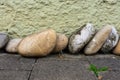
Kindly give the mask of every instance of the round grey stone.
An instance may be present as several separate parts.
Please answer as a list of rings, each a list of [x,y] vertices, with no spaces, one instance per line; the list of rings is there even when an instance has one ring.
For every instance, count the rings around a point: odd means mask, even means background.
[[[9,40],[9,36],[5,33],[0,33],[0,49],[4,47],[8,42]]]

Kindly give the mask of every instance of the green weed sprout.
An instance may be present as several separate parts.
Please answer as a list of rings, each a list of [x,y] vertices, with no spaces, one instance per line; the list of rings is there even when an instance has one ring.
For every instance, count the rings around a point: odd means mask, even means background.
[[[98,68],[93,64],[91,64],[89,68],[90,71],[94,71],[92,72],[97,76],[95,77],[99,77],[99,72],[107,71],[108,69],[108,67],[104,67]]]

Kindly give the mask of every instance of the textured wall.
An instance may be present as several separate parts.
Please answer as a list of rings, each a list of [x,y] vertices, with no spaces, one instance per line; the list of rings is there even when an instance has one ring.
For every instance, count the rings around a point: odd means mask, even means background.
[[[8,32],[12,37],[23,37],[27,35],[35,32],[40,31],[47,28],[52,28],[56,30],[58,32],[64,33],[68,35],[72,32],[77,28],[78,28],[85,23],[90,22],[94,24],[96,28],[102,27],[102,25],[107,24],[113,24],[119,31],[120,29],[120,0],[0,0],[0,31],[4,32]]]

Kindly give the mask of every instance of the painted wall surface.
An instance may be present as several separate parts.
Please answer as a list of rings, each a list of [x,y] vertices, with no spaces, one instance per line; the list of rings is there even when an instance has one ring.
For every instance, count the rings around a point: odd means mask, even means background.
[[[52,28],[58,32],[67,34],[68,35],[72,33],[73,31],[81,26],[86,23],[89,22],[93,23],[96,28],[100,28],[101,27],[105,24],[113,24],[120,32],[120,0],[0,0],[0,31],[2,32],[6,32],[13,37],[23,37],[30,34],[49,28]]]

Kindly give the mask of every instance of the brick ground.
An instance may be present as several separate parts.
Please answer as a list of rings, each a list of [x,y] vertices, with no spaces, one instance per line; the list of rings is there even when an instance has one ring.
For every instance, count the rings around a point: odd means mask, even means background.
[[[28,58],[20,57],[22,56],[15,54],[14,56],[13,54],[1,53],[0,56],[0,80],[97,80],[97,78],[93,73],[88,70],[90,64],[94,64],[98,67],[108,66],[109,68],[109,70],[105,72],[101,72],[100,75],[103,76],[103,80],[120,80],[120,57],[110,54],[106,54],[104,55],[102,54],[90,56],[80,55],[72,55],[64,54],[62,58],[61,58],[57,55],[51,55],[47,57],[37,58]]]

